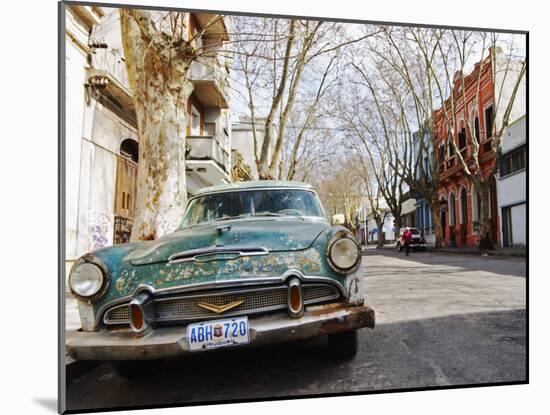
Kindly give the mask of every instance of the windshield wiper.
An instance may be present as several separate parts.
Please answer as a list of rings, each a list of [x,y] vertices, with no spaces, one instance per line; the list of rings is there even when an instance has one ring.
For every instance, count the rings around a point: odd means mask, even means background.
[[[217,221],[228,220],[241,218],[246,216],[246,214],[239,214],[241,215],[230,216],[226,216],[211,220],[214,222]]]
[[[282,214],[271,212],[262,212],[258,213],[256,212],[253,216],[270,216],[279,217],[283,216]]]

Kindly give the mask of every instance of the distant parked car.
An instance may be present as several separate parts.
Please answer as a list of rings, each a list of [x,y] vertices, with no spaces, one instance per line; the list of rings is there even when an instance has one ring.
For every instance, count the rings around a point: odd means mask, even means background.
[[[421,250],[426,251],[426,241],[422,233],[418,228],[410,227],[405,227],[400,229],[400,235],[397,241],[396,247],[400,253],[405,244],[403,237],[403,233],[408,229],[412,232],[412,241],[409,246],[412,250]]]

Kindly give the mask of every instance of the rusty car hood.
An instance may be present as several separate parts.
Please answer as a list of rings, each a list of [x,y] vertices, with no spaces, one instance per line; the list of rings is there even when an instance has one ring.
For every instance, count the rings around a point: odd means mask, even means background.
[[[141,286],[147,286],[154,290],[181,288],[198,284],[262,279],[280,277],[290,269],[299,270],[303,275],[328,277],[344,285],[346,277],[330,268],[325,254],[328,242],[336,232],[347,231],[342,226],[330,226],[326,221],[300,221],[296,220],[279,220],[263,221],[262,225],[242,221],[236,224],[221,237],[217,235],[216,226],[205,226],[183,229],[154,241],[138,242],[99,249],[90,254],[104,264],[109,273],[110,282],[106,294],[93,304],[95,313],[104,305],[121,298],[131,296]],[[171,262],[166,260],[172,255],[182,251],[211,246],[217,242],[232,244],[263,245],[270,250],[268,254],[255,256],[243,256],[231,259],[216,258],[206,261]]]
[[[282,218],[263,217],[252,219],[248,218],[214,222],[197,226],[185,227],[151,242],[140,245],[129,253],[124,259],[134,265],[144,265],[168,261],[171,256],[184,252],[213,247],[260,247],[272,252],[304,250],[310,246],[320,233],[331,226],[325,220],[294,217]]]

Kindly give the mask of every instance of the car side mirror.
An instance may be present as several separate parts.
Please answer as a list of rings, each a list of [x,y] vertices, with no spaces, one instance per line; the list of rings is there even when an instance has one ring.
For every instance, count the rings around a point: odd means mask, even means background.
[[[343,214],[336,214],[332,216],[331,223],[333,225],[343,225],[345,222],[345,218]]]

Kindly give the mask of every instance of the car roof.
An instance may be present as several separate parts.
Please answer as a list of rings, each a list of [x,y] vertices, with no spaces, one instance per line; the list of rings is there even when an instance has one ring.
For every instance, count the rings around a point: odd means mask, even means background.
[[[314,189],[311,185],[303,182],[293,181],[265,180],[258,180],[254,181],[243,181],[224,184],[207,187],[201,189],[196,192],[193,197],[210,193],[214,193],[228,191],[247,190],[251,189],[270,188],[289,188],[309,190]]]

